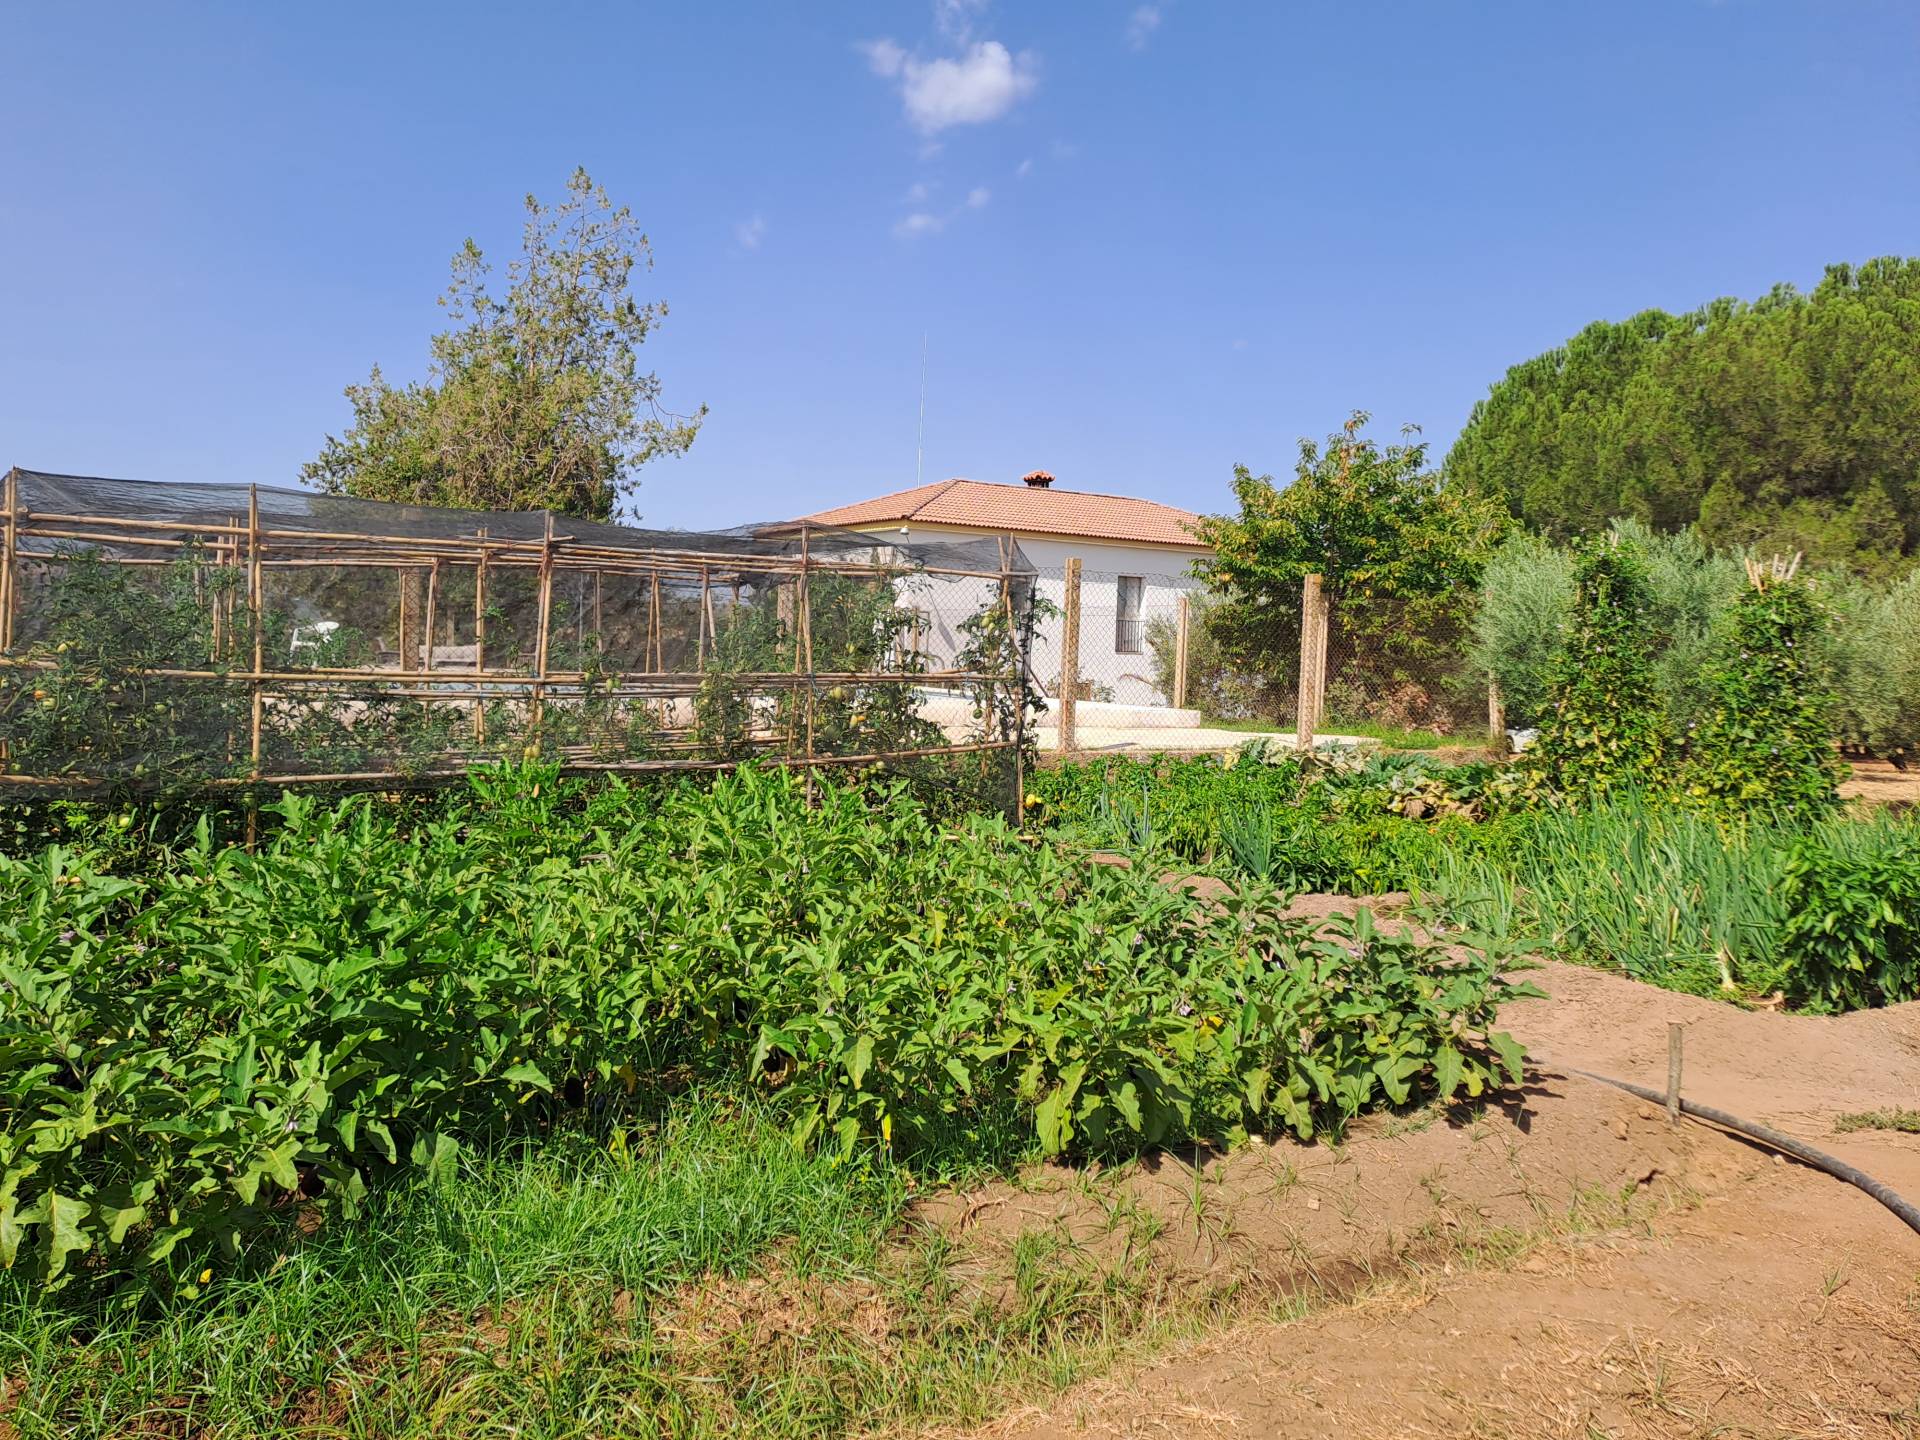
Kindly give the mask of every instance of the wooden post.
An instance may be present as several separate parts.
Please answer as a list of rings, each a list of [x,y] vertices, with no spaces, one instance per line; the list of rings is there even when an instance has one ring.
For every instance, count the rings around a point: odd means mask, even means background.
[[[250,729],[250,780],[247,828],[247,845],[250,852],[257,842],[258,786],[262,771],[263,735],[264,601],[257,486],[250,486],[248,520],[248,598],[252,638]]]
[[[811,615],[809,578],[810,558],[810,531],[806,521],[801,522],[801,562],[795,602],[799,627],[796,651],[796,667],[805,677],[805,755],[808,763],[804,772],[806,799],[809,806],[813,805],[815,790],[814,757],[815,703],[813,676],[814,665],[811,644]]]
[[[1313,573],[1305,577],[1303,586],[1296,740],[1300,751],[1310,751],[1324,712],[1328,634],[1328,611],[1321,574]]]
[[[596,653],[604,653],[605,648],[603,621],[603,571],[597,568],[593,575],[593,630],[596,640]]]
[[[1189,658],[1190,600],[1184,592],[1178,599],[1175,641],[1172,705],[1173,709],[1185,709],[1187,705]]]
[[[0,542],[0,654],[10,653],[13,641],[16,556],[18,537],[18,467],[14,467],[6,475],[4,540]]]
[[[1503,697],[1496,677],[1490,674],[1488,680],[1488,699],[1487,722],[1489,734],[1489,748],[1497,755],[1504,755],[1508,752],[1507,731]]]
[[[1081,581],[1082,563],[1079,557],[1070,557],[1065,561],[1063,583],[1063,611],[1060,677],[1057,700],[1058,752],[1063,757],[1071,756],[1075,747],[1075,716],[1079,678],[1079,648],[1081,612]]]
[[[1684,1024],[1671,1021],[1668,1026],[1669,1041],[1668,1052],[1668,1079],[1666,1099],[1666,1108],[1670,1124],[1677,1124],[1680,1117],[1680,1099]]]
[[[709,594],[709,573],[704,563],[701,567],[701,591],[699,607],[699,626],[697,650],[697,671],[705,674],[711,614]]]
[[[539,568],[538,629],[535,656],[535,673],[531,711],[531,728],[537,744],[544,711],[544,694],[548,663],[548,634],[551,610],[553,567],[553,519],[551,510],[546,510],[541,559]]]
[[[399,668],[403,671],[409,671],[413,669],[409,631],[408,594],[410,570],[403,566],[395,570],[398,603],[396,644],[399,656]]]
[[[649,651],[650,655],[649,670],[656,674],[664,670],[660,580],[657,569],[650,577]]]
[[[1001,569],[1001,595],[1006,627],[1006,647],[1002,662],[1013,664],[1011,684],[1014,715],[1013,781],[1014,791],[1012,810],[1016,827],[1023,827],[1025,805],[1024,758],[1025,666],[1017,632],[1012,583],[1011,556],[1013,547],[1011,536],[1001,536],[1000,541]]]
[[[479,533],[482,543],[475,571],[474,624],[475,641],[474,668],[476,679],[485,672],[486,614],[485,598],[488,552],[484,544],[488,532],[483,527]],[[486,700],[484,694],[476,697],[474,704],[474,735],[476,746],[485,744],[485,714]]]
[[[422,669],[430,673],[433,668],[434,633],[436,628],[440,562],[437,558],[430,563],[425,606],[425,645]]]

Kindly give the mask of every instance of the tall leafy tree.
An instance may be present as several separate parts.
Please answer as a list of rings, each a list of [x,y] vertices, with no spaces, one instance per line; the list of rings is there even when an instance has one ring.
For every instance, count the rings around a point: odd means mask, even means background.
[[[452,283],[440,300],[454,324],[432,338],[428,380],[394,387],[376,366],[367,382],[346,387],[354,423],[301,469],[303,478],[330,492],[390,501],[489,509],[543,509],[603,520],[638,487],[638,468],[657,456],[684,453],[694,440],[706,407],[687,417],[664,410],[659,376],[640,369],[638,350],[668,310],[664,302],[640,303],[630,292],[634,271],[651,269],[651,249],[637,222],[581,169],[568,180],[566,199],[549,208],[529,194],[521,254],[507,266],[505,293],[492,292],[493,267],[470,238],[452,260]]]
[[[1512,514],[1558,537],[1594,532],[1621,515],[1667,530],[1694,525],[1709,544],[1807,552],[1810,559],[1876,574],[1901,568],[1920,542],[1920,260],[1887,257],[1856,266],[1834,265],[1810,294],[1782,285],[1752,303],[1723,298],[1682,316],[1649,310],[1624,322],[1592,324],[1564,346],[1513,367],[1478,406],[1445,461],[1451,480],[1504,499]]]
[[[1510,523],[1499,505],[1445,480],[1428,465],[1428,447],[1410,427],[1398,443],[1380,444],[1364,432],[1370,416],[1358,410],[1323,445],[1303,438],[1291,484],[1237,466],[1233,486],[1239,514],[1203,517],[1196,535],[1215,552],[1196,569],[1220,599],[1208,618],[1230,660],[1253,673],[1285,676],[1297,654],[1299,606],[1304,576],[1321,573],[1341,630],[1376,663],[1379,678],[1433,681],[1436,661],[1454,663],[1484,562]]]

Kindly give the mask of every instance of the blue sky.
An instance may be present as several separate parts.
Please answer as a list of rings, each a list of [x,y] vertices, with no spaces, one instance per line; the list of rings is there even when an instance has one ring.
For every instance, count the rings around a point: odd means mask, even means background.
[[[1920,7],[1907,0],[1613,0],[1070,3],[383,5],[6,4],[0,18],[0,463],[101,474],[286,484],[348,415],[340,390],[378,361],[391,378],[419,375],[451,254],[469,234],[504,262],[517,240],[521,195],[555,196],[580,164],[641,216],[657,253],[641,298],[666,298],[672,313],[646,353],[676,407],[712,407],[692,454],[646,467],[636,507],[648,523],[699,526],[790,515],[913,483],[921,342],[929,338],[925,475],[1009,479],[1040,465],[1069,487],[1139,494],[1203,510],[1226,507],[1233,463],[1286,472],[1298,440],[1367,407],[1382,432],[1416,422],[1440,452],[1500,372],[1595,319],[1817,280],[1825,262],[1920,251]]]

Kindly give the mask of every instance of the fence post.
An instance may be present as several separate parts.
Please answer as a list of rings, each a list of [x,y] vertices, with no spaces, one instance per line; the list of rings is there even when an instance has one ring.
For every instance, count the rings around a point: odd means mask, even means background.
[[[18,466],[7,473],[5,487],[5,517],[4,538],[0,550],[0,654],[10,653],[12,647],[15,575],[18,526]]]
[[[1314,573],[1304,576],[1298,693],[1297,746],[1303,751],[1310,750],[1323,716],[1325,694],[1328,632],[1328,611],[1321,574]]]
[[[1082,563],[1078,557],[1069,557],[1064,567],[1061,675],[1058,690],[1058,750],[1063,757],[1071,754],[1075,747],[1075,712],[1079,682],[1079,635],[1081,615],[1080,592]]]
[[[1488,682],[1488,701],[1487,722],[1489,733],[1489,747],[1496,755],[1505,755],[1508,749],[1504,703],[1496,676],[1490,674]]]
[[[1178,597],[1176,628],[1172,704],[1173,709],[1186,709],[1187,701],[1189,660],[1190,598],[1184,593]]]

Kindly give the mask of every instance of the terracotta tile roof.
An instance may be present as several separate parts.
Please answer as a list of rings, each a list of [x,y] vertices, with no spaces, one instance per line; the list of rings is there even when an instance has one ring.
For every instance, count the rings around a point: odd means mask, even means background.
[[[1004,532],[1204,548],[1189,529],[1200,517],[1190,512],[1145,499],[952,478],[805,516],[810,521],[850,528],[886,523],[914,523],[959,526]]]

